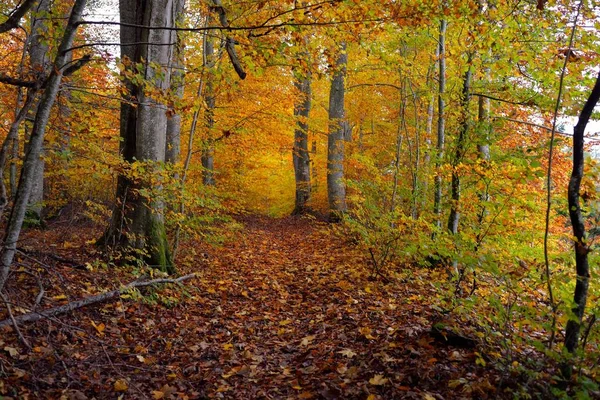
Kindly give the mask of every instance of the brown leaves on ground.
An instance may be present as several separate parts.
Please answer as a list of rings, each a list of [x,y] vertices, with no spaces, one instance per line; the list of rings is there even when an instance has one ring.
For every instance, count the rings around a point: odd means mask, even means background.
[[[0,342],[1,355],[0,395],[75,399],[120,397],[166,399],[225,398],[229,399],[282,398],[315,399],[375,399],[408,398],[421,399],[484,398],[495,395],[489,372],[476,365],[474,350],[457,348],[437,343],[429,334],[433,317],[430,301],[436,294],[427,271],[411,271],[408,279],[385,284],[370,279],[365,256],[332,233],[327,225],[301,218],[274,219],[246,217],[244,230],[222,248],[208,248],[190,242],[184,252],[206,253],[181,273],[196,272],[199,276],[182,287],[163,287],[124,299],[77,311],[56,321],[45,321],[21,328],[34,349],[30,351],[20,345],[11,329],[3,330]],[[55,263],[43,268],[51,268],[69,294],[50,292],[46,296],[53,305],[66,297],[77,298],[102,288],[115,288],[117,278],[123,283],[133,279],[123,271],[97,268],[92,271],[83,271]],[[68,251],[91,249],[84,243],[86,234],[77,232]]]

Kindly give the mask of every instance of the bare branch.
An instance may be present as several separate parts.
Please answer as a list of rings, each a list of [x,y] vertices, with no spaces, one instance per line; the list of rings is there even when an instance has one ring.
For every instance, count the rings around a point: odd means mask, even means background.
[[[195,274],[190,274],[174,279],[158,279],[147,281],[134,281],[118,289],[100,294],[88,297],[68,303],[64,305],[39,312],[34,312],[20,315],[11,319],[0,321],[0,327],[6,326],[12,324],[16,326],[17,323],[32,322],[62,314],[96,303],[105,301],[117,297],[131,289],[150,286],[159,284],[178,283],[196,276]],[[8,304],[3,295],[2,298],[6,304]]]
[[[242,81],[246,77],[246,73],[243,69],[236,52],[235,47],[236,41],[228,36],[226,36],[225,45],[227,52],[234,69]],[[225,28],[229,28],[229,24],[228,22],[226,13],[221,1],[222,0],[213,0],[213,3],[218,14],[221,25]]]
[[[0,24],[0,33],[3,33],[18,27],[19,23],[21,19],[38,0],[26,0],[12,12],[6,21]]]
[[[29,81],[11,77],[3,73],[0,73],[0,83],[2,83],[13,86],[31,88],[35,88],[38,84],[38,82],[34,81]]]

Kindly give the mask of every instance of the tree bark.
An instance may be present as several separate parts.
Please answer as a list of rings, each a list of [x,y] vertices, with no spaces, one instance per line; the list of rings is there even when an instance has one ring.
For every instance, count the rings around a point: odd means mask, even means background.
[[[61,42],[43,94],[40,100],[28,146],[16,195],[14,205],[9,218],[0,256],[0,291],[4,287],[14,258],[30,195],[34,182],[36,169],[42,150],[45,132],[51,110],[56,98],[62,78],[62,70],[68,57],[67,50],[72,47],[73,40],[77,29],[77,25],[85,8],[86,0],[76,0],[74,4]]]
[[[146,176],[136,182],[125,175],[121,175],[118,182],[117,193],[117,203],[114,209],[111,225],[100,242],[112,245],[131,246],[137,255],[150,265],[168,272],[174,272],[172,260],[166,236],[163,212],[164,204],[160,199],[161,185],[154,185]],[[121,21],[130,26],[121,25],[121,43],[141,43],[135,46],[121,46],[122,59],[131,61],[129,68],[142,64],[141,73],[146,82],[150,82],[158,89],[166,92],[170,86],[170,69],[159,70],[160,66],[169,66],[173,50],[173,30],[139,28],[143,26],[174,27],[180,11],[175,0],[128,1],[121,0],[119,4]],[[137,108],[123,101],[121,108],[121,149],[125,163],[142,162],[147,163],[148,176],[158,176],[165,161],[167,129],[167,106],[149,95],[143,87],[127,82],[128,98],[136,103]]]
[[[568,188],[568,199],[569,213],[575,241],[575,255],[577,279],[574,295],[574,302],[575,306],[572,310],[577,320],[569,319],[566,328],[564,346],[569,353],[574,353],[577,348],[584,311],[586,306],[590,274],[588,255],[590,248],[586,240],[585,220],[582,214],[580,200],[580,188],[584,170],[584,131],[596,105],[600,99],[600,74],[599,72],[595,85],[582,110],[574,130],[573,141],[573,166]],[[563,377],[570,379],[572,372],[572,363],[567,363],[562,367]]]
[[[215,122],[214,117],[214,113],[216,105],[216,98],[214,88],[213,80],[211,75],[214,73],[215,64],[214,43],[213,39],[207,35],[205,38],[203,47],[204,55],[204,61],[207,73],[210,77],[206,80],[205,91],[203,95],[206,108],[204,116],[204,120],[206,131],[206,140],[203,145],[201,157],[202,168],[202,174],[203,184],[207,186],[215,186],[214,165],[214,145],[213,130]],[[211,17],[209,16],[207,23],[210,25]]]
[[[331,86],[329,98],[329,124],[327,166],[327,187],[329,207],[329,220],[332,222],[340,221],[347,209],[344,179],[344,146],[345,132],[347,128],[347,123],[345,119],[345,109],[344,105],[345,91],[345,80],[347,60],[346,44],[342,43],[339,49],[339,53],[334,68],[333,78],[331,82]]]
[[[170,69],[171,80],[170,83],[170,91],[176,102],[182,100],[184,93],[184,82],[185,78],[184,69],[184,46],[180,31],[173,34],[176,44],[172,53]],[[171,110],[171,114],[167,121],[167,129],[165,162],[175,165],[179,162],[181,149],[181,124],[182,118],[180,114],[177,110]],[[185,0],[174,0],[175,8],[176,22],[178,26],[184,11]]]
[[[297,72],[294,84],[300,95],[294,107],[294,115],[296,119],[296,128],[294,132],[293,159],[296,189],[295,194],[295,207],[292,215],[304,214],[307,210],[307,204],[310,198],[311,194],[310,159],[308,147],[308,120],[311,108],[311,74],[309,71],[301,72]]]
[[[47,31],[47,21],[37,18],[33,20],[31,31],[31,39],[29,45],[29,54],[31,67],[34,71],[37,81],[43,81],[48,75],[51,62],[48,58],[48,48],[46,35]],[[35,171],[33,186],[29,197],[29,201],[27,213],[29,220],[36,224],[42,221],[42,215],[44,195],[44,173],[45,169],[44,152],[42,148]],[[41,0],[36,11],[42,15],[47,14],[50,10],[51,4],[51,0]],[[37,113],[38,102],[32,106],[32,112]]]
[[[447,22],[444,18],[440,23],[438,50],[439,59],[438,64],[439,71],[438,104],[437,137],[436,174],[434,180],[434,212],[436,219],[436,226],[441,229],[441,210],[442,188],[442,178],[440,168],[444,157],[445,137],[445,99],[446,73],[446,56],[445,43]]]
[[[468,68],[463,79],[462,100],[461,98],[462,119],[456,144],[454,158],[452,164],[451,193],[451,202],[450,213],[448,221],[448,230],[453,234],[457,234],[460,217],[460,209],[461,179],[459,171],[457,169],[462,161],[466,151],[466,145],[469,126],[469,109],[471,86],[472,77],[471,58],[469,55]]]

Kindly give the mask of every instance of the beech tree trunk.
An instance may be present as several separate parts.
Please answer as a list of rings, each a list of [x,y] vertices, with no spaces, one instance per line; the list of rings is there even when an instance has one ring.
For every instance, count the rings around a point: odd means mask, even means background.
[[[489,115],[490,115],[490,99],[479,95],[478,102],[478,120],[480,136],[478,139],[478,157],[486,163],[490,161],[490,139],[491,127]],[[486,204],[490,199],[489,192],[487,186],[479,193],[479,198],[481,202],[478,218],[479,225],[481,224],[488,213]],[[486,79],[489,83],[490,77],[490,69],[486,67],[485,72]]]
[[[472,70],[470,64],[471,58],[469,55],[469,65],[464,77],[463,84],[461,105],[462,113],[462,119],[456,144],[454,158],[452,164],[451,193],[451,200],[450,213],[448,221],[448,230],[453,234],[457,234],[460,217],[460,209],[461,179],[459,171],[457,169],[461,162],[466,152],[467,137],[469,126],[469,107],[472,76]]]
[[[73,40],[87,0],[75,0],[70,16],[46,85],[45,90],[40,99],[25,157],[13,207],[9,218],[0,256],[0,291],[4,287],[12,264],[28,204],[30,194],[34,185],[36,170],[42,150],[45,132],[51,110],[56,98],[62,78],[62,71],[69,56],[67,50],[72,47]]]
[[[206,108],[205,113],[205,126],[207,137],[202,149],[201,161],[203,169],[202,172],[203,184],[209,186],[215,185],[214,168],[214,145],[213,130],[215,122],[214,117],[214,112],[216,105],[216,99],[211,75],[213,74],[215,65],[214,42],[212,38],[208,36],[205,39],[203,48],[204,54],[204,61],[209,77],[206,81],[204,96],[204,100]],[[209,17],[208,24],[213,20]]]
[[[174,34],[176,44],[172,52],[170,70],[170,93],[178,100],[182,100],[184,93],[184,81],[185,77],[184,68],[184,47],[183,40],[180,33]],[[179,162],[181,149],[181,114],[173,109],[171,114],[167,121],[167,130],[165,160],[166,162],[174,165]],[[174,3],[175,8],[174,13],[177,19],[178,25],[184,13],[185,0],[175,0]]]
[[[111,225],[100,242],[113,245],[129,246],[136,250],[138,255],[142,254],[145,262],[164,271],[173,272],[172,259],[166,236],[163,212],[164,205],[160,197],[161,187],[147,180],[147,176],[157,176],[165,161],[167,137],[167,106],[147,94],[142,87],[126,82],[129,99],[137,103],[137,108],[123,102],[121,109],[121,149],[124,160],[129,163],[136,161],[147,163],[146,168],[150,171],[141,179],[134,181],[124,175],[119,177],[117,192],[117,204],[114,209]],[[119,4],[121,21],[129,25],[121,25],[121,43],[140,43],[135,46],[121,46],[122,59],[131,67],[143,63],[142,73],[145,80],[160,90],[168,91],[171,81],[169,68],[162,70],[157,68],[169,65],[174,49],[172,44],[175,39],[174,31],[168,30],[139,28],[141,26],[174,27],[181,9],[175,0],[167,0],[133,1],[121,0]]]
[[[573,166],[568,188],[568,199],[569,213],[575,241],[575,255],[577,279],[575,288],[573,313],[577,319],[569,319],[566,329],[564,347],[570,353],[574,353],[577,348],[579,339],[581,326],[586,305],[589,285],[590,273],[588,254],[591,250],[586,238],[585,222],[582,213],[580,201],[580,188],[584,170],[584,133],[588,122],[591,117],[595,107],[600,99],[600,73],[599,73],[594,87],[581,112],[577,123],[574,129],[573,142]],[[562,367],[563,377],[570,379],[572,372],[572,363],[567,363]]]
[[[444,18],[440,23],[438,50],[439,59],[438,64],[439,71],[438,104],[437,137],[436,174],[434,180],[434,213],[436,217],[436,226],[441,229],[441,210],[442,188],[442,178],[440,168],[444,157],[445,137],[445,101],[446,71],[446,59],[445,42],[447,22]]]
[[[300,93],[300,97],[294,107],[294,115],[296,119],[296,128],[294,134],[293,157],[293,162],[295,174],[295,180],[296,186],[294,215],[302,214],[307,211],[307,204],[310,198],[311,194],[310,158],[308,146],[308,120],[311,108],[311,98],[312,94],[311,87],[311,73],[306,71],[304,76],[296,76],[294,84],[296,88]]]
[[[47,21],[40,18],[33,19],[29,51],[30,63],[31,67],[35,72],[37,79],[44,79],[48,74],[51,62],[48,58],[48,48],[46,35],[47,31]],[[39,156],[35,170],[33,186],[29,197],[28,210],[27,209],[28,218],[34,221],[41,221],[44,196],[44,174],[45,168],[44,153],[43,149]],[[50,11],[51,0],[41,0],[35,11],[44,15]],[[31,109],[36,114],[38,105],[37,102]]]
[[[331,222],[336,222],[341,220],[347,209],[344,179],[344,145],[345,133],[347,129],[347,123],[345,119],[345,109],[344,105],[345,91],[344,79],[345,80],[347,60],[346,43],[341,43],[338,56],[335,64],[329,99],[329,126],[328,143],[327,166],[327,187],[329,207],[329,218]]]

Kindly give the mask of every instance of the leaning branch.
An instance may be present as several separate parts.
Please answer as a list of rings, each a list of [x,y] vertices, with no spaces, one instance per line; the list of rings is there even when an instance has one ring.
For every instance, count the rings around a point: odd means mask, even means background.
[[[11,30],[18,27],[19,23],[21,19],[38,0],[25,0],[21,5],[12,12],[6,21],[0,24],[0,34]]]
[[[531,99],[530,99],[522,101],[516,101],[504,99],[485,94],[479,93],[472,93],[472,96],[474,96],[486,98],[492,100],[515,105],[528,106],[532,106],[530,107],[536,106],[535,100]]]
[[[3,73],[0,73],[0,83],[2,83],[13,86],[30,88],[34,88],[38,83],[35,81],[29,81],[11,77]]]
[[[7,319],[0,322],[0,327],[11,325],[15,326],[20,323],[33,322],[43,319],[49,318],[69,312],[82,307],[112,299],[118,297],[122,294],[134,288],[138,288],[156,285],[158,284],[179,283],[185,280],[195,277],[195,274],[190,274],[174,279],[158,279],[147,281],[134,281],[118,289],[100,294],[84,298],[80,300],[74,301],[64,305],[39,312],[33,312],[17,316],[12,319]]]
[[[226,36],[225,44],[226,50],[235,70],[238,75],[242,80],[246,78],[246,73],[243,69],[236,52],[235,47],[235,40],[228,36]],[[228,22],[226,13],[221,1],[222,0],[213,0],[213,4],[215,5],[215,9],[218,13],[220,22],[223,28],[229,28],[229,24]]]

